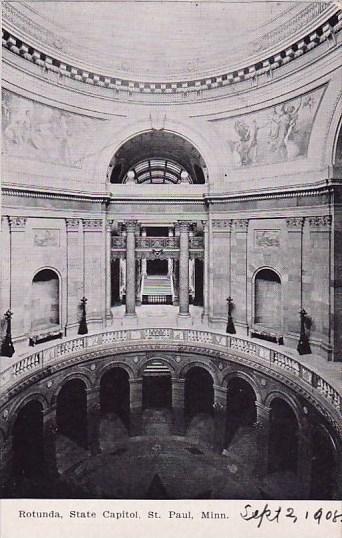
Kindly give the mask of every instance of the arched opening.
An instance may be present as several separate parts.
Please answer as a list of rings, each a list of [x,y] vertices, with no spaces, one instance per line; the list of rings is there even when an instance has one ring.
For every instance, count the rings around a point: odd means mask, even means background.
[[[13,473],[16,478],[24,478],[33,479],[42,476],[44,467],[43,421],[43,408],[41,403],[36,400],[32,400],[23,407],[19,412],[13,428]]]
[[[110,183],[117,184],[123,183],[150,184],[167,184],[189,183],[200,184],[205,183],[206,171],[206,165],[198,150],[188,141],[176,134],[163,130],[152,130],[138,135],[124,143],[115,154],[110,163],[107,174]]]
[[[187,373],[185,377],[185,418],[188,423],[195,415],[202,413],[212,415],[213,413],[214,394],[213,381],[212,377],[208,371],[201,367],[193,366]]]
[[[279,331],[282,326],[281,297],[281,281],[277,273],[270,269],[264,269],[259,270],[255,277],[255,290],[254,303],[255,307],[254,318],[255,323],[272,330]]]
[[[143,409],[160,409],[164,408],[171,409],[172,405],[172,384],[171,373],[168,367],[161,361],[154,359],[146,367],[143,373]]]
[[[60,300],[59,281],[57,273],[50,269],[43,269],[35,275],[32,282],[31,315],[31,328],[36,331],[52,328],[56,328],[60,324],[59,313],[60,309],[59,304]]]
[[[116,259],[112,260],[111,265],[111,306],[115,306],[121,304],[120,295],[120,259]]]
[[[270,428],[269,437],[269,472],[283,472],[288,471],[297,472],[298,444],[298,423],[295,414],[288,403],[279,398],[275,398],[271,404]]]
[[[123,423],[128,429],[129,425],[130,395],[129,375],[125,370],[119,367],[114,367],[108,371],[102,376],[100,384],[100,397],[101,413],[102,415],[111,414],[115,414]]]
[[[251,427],[256,421],[257,416],[256,411],[256,396],[253,388],[247,381],[238,377],[236,377],[228,381],[227,402],[226,427],[226,447],[230,444],[240,427]]]
[[[342,164],[342,122],[340,125],[335,147],[335,152],[333,161],[336,166],[341,166]]]
[[[57,398],[57,407],[56,412],[58,432],[76,443],[82,447],[87,449],[87,396],[85,383],[82,380],[74,379],[67,382],[60,391]]]
[[[310,498],[317,500],[327,500],[332,499],[335,491],[336,483],[336,457],[335,448],[328,432],[324,431],[320,426],[316,426],[313,431],[312,438],[312,460],[311,477]]]

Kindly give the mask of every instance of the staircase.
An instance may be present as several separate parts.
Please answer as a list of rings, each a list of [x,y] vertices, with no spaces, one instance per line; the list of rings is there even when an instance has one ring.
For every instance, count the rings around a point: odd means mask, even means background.
[[[172,282],[170,276],[160,275],[155,275],[151,276],[147,275],[148,276],[144,276],[142,283],[142,304],[173,304],[173,295]]]

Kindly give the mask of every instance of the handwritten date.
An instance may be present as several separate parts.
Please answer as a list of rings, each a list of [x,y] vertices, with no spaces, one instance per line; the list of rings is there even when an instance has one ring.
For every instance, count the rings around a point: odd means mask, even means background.
[[[279,523],[284,519],[290,520],[294,523],[301,519],[315,521],[319,526],[322,521],[329,521],[332,523],[337,523],[342,522],[342,513],[337,510],[330,510],[319,508],[315,511],[310,512],[305,510],[303,513],[296,512],[293,507],[278,506],[277,508],[271,508],[267,503],[260,509],[256,509],[251,505],[247,503],[244,507],[244,511],[239,513],[243,520],[248,521],[253,521],[257,522],[257,528],[260,528],[264,522],[275,523]]]

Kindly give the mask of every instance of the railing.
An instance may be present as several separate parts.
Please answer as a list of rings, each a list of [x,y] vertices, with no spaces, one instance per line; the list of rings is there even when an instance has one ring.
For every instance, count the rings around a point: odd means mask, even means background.
[[[111,239],[111,245],[113,249],[126,249],[126,238],[121,236],[120,237],[114,236]]]
[[[136,248],[144,249],[159,248],[166,248],[179,249],[179,237],[136,237]]]
[[[285,353],[274,350],[255,342],[240,337],[209,331],[193,329],[169,328],[135,328],[137,329],[114,330],[76,338],[56,344],[22,358],[0,373],[0,383],[1,393],[5,393],[8,389],[21,379],[46,368],[71,355],[95,350],[94,348],[105,348],[114,344],[116,349],[120,349],[120,344],[140,344],[152,342],[157,342],[167,344],[194,345],[217,349],[223,351],[233,351],[247,355],[273,370],[280,370],[289,374],[304,383],[311,393],[319,395],[340,415],[342,411],[341,404],[341,394],[317,373]]]
[[[203,237],[193,236],[194,237],[190,237],[190,249],[203,249],[204,247],[204,241]]]

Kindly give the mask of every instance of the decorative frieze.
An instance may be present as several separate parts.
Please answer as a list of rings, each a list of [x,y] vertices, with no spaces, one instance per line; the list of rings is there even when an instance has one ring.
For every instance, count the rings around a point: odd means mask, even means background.
[[[255,247],[259,248],[280,247],[280,230],[255,230],[255,234],[254,241]]]
[[[212,227],[213,231],[225,231],[230,232],[232,227],[232,222],[234,222],[230,219],[213,219],[212,222]]]
[[[24,231],[25,229],[27,219],[26,217],[16,216],[9,216],[8,218],[9,224],[11,231]]]
[[[33,230],[33,242],[34,246],[41,247],[60,247],[60,233],[59,229],[50,229],[44,228],[38,229],[38,228]]]
[[[248,226],[249,220],[247,219],[237,219],[233,221],[235,230],[237,232],[245,232],[245,234],[248,230]]]
[[[321,216],[317,216],[309,217],[308,220],[310,227],[314,230],[329,231],[332,221],[332,216],[330,215],[325,215]]]
[[[69,232],[77,232],[79,231],[79,227],[80,219],[74,218],[67,218],[65,219],[66,227],[66,231]]]
[[[103,223],[102,219],[83,219],[83,228],[85,231],[92,232],[97,232],[102,231],[102,227]]]
[[[288,231],[301,232],[304,224],[304,217],[292,217],[286,219],[286,223]]]

